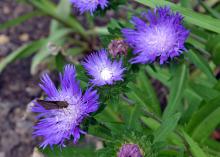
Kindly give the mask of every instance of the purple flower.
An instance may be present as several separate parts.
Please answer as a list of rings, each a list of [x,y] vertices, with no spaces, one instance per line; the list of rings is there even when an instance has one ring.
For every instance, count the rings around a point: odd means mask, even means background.
[[[82,13],[89,11],[92,15],[93,13],[98,7],[99,6],[102,8],[100,9],[104,9],[108,4],[108,0],[70,0],[70,1],[75,7],[79,9],[81,13]]]
[[[135,25],[135,29],[130,29],[128,28],[122,29],[123,36],[125,37],[127,43],[133,48],[133,53],[137,56],[130,61],[133,63],[140,63],[145,64],[143,63],[154,62],[158,57],[160,60],[160,64],[162,64],[168,60],[169,58],[173,58],[180,55],[185,50],[184,43],[189,35],[189,31],[185,29],[186,28],[182,25],[183,17],[179,13],[175,13],[170,10],[169,7],[162,7],[154,9],[154,12],[150,11],[146,14],[145,12],[143,15],[143,20],[137,17],[133,17],[131,22]],[[146,19],[149,23],[149,24],[145,21]]]
[[[33,134],[36,136],[42,136],[44,139],[40,146],[44,148],[48,145],[52,146],[55,145],[65,146],[64,143],[66,139],[70,139],[73,135],[75,144],[79,139],[81,134],[85,134],[85,132],[80,129],[80,124],[84,118],[88,116],[90,112],[91,113],[97,110],[99,105],[98,100],[98,96],[96,92],[90,88],[86,90],[84,94],[82,92],[80,88],[79,83],[75,78],[76,74],[74,66],[70,65],[66,65],[64,69],[64,75],[60,74],[60,81],[61,85],[60,89],[57,89],[54,84],[46,73],[42,78],[42,83],[40,83],[40,87],[44,90],[48,97],[44,101],[53,101],[51,102],[60,101],[64,101],[69,104],[66,108],[52,109],[47,109],[36,100],[35,105],[32,109],[33,111],[39,113],[38,118],[38,122],[34,128]]]
[[[138,146],[139,145],[133,144],[124,144],[121,148],[119,152],[118,153],[118,157],[142,157],[140,150]]]
[[[85,69],[87,70],[88,74],[92,76],[91,83],[97,86],[110,85],[114,84],[117,81],[123,80],[123,73],[125,69],[122,65],[122,61],[116,61],[116,60],[112,62],[108,57],[108,55],[107,51],[103,49],[103,50],[100,51],[96,53],[94,53],[87,57],[83,63],[82,63]]]

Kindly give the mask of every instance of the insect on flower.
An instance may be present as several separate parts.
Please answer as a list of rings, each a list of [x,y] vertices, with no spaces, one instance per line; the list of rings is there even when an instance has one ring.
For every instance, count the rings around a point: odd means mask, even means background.
[[[74,66],[70,65],[66,65],[64,69],[64,73],[60,75],[61,88],[57,89],[54,84],[46,73],[42,78],[42,83],[40,83],[40,87],[44,90],[48,97],[44,100],[37,99],[34,103],[36,104],[32,108],[32,112],[40,113],[37,117],[39,120],[34,129],[33,135],[38,136],[42,136],[44,140],[40,146],[44,148],[48,145],[52,146],[55,145],[65,146],[64,142],[69,139],[72,135],[74,138],[73,142],[76,143],[79,139],[81,134],[85,134],[85,132],[80,129],[80,125],[84,118],[88,116],[91,113],[97,110],[99,105],[98,98],[99,97],[96,91],[91,88],[87,89],[83,94],[80,88],[79,83],[76,79],[76,74]]]
[[[38,100],[35,101],[46,109],[46,110],[59,109],[67,108],[69,104],[65,101],[47,101],[38,99]]]

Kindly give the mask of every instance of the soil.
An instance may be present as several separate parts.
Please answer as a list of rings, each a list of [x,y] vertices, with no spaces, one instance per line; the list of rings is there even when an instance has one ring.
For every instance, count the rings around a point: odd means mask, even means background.
[[[34,148],[38,142],[37,140],[32,138],[32,129],[34,120],[33,115],[27,113],[27,107],[32,99],[40,94],[40,90],[38,86],[38,76],[30,76],[30,68],[31,58],[27,58],[22,60],[16,61],[8,66],[0,75],[0,133],[0,157],[28,157],[32,156]],[[50,19],[47,17],[37,17],[27,21],[20,25],[0,32],[0,59],[4,57],[22,45],[31,41],[36,40],[42,37],[47,35]],[[3,23],[9,20],[17,17],[33,10],[33,8],[24,4],[18,3],[14,0],[0,0],[0,23]]]

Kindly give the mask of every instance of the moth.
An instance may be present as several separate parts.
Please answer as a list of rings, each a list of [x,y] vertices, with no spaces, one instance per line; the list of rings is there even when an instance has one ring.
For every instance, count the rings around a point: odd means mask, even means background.
[[[48,101],[37,99],[36,102],[40,104],[42,106],[47,110],[60,109],[67,108],[69,104],[65,101]]]

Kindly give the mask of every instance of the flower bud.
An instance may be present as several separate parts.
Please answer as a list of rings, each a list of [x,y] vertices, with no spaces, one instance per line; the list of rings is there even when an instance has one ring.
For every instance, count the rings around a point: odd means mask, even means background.
[[[124,40],[120,39],[118,40],[112,40],[112,42],[108,45],[109,53],[114,57],[116,57],[118,55],[127,55],[128,47],[128,46],[125,42]]]
[[[117,155],[119,157],[143,157],[139,148],[138,145],[134,144],[124,144],[120,149]]]

